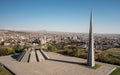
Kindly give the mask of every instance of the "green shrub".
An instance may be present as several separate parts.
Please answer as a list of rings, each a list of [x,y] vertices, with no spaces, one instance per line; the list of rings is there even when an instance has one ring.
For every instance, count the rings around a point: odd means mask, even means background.
[[[7,55],[15,53],[15,51],[11,48],[5,48],[6,53]]]
[[[24,50],[23,47],[18,44],[16,45],[15,46],[14,44],[13,49],[15,52],[16,53],[22,52]]]
[[[16,52],[11,48],[0,48],[0,56],[11,55],[9,54],[14,54]]]
[[[100,61],[112,64],[120,65],[120,56],[119,58],[120,55],[117,55],[118,53],[115,54],[115,52],[103,51],[105,52],[100,53],[98,56],[97,60]]]
[[[48,51],[56,51],[58,49],[53,45],[49,45],[51,46],[48,46],[47,50],[48,48]]]

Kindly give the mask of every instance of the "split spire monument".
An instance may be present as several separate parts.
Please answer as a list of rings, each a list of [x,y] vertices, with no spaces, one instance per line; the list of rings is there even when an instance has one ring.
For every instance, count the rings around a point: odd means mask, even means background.
[[[87,65],[92,67],[95,66],[95,62],[94,53],[94,39],[93,34],[92,21],[92,12],[91,10],[90,17],[90,22],[89,35],[89,39],[88,48],[88,52]]]

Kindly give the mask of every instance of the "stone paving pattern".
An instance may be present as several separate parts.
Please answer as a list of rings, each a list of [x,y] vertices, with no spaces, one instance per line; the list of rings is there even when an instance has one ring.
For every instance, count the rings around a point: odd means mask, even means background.
[[[83,63],[87,61],[84,59],[74,57],[66,56],[60,54],[49,52],[44,52],[50,57],[49,60],[47,60],[40,62],[30,62],[32,63],[19,62],[14,59],[10,56],[4,56],[0,57],[0,62],[2,63],[17,75],[108,75],[112,70],[116,68],[116,66],[114,65],[104,63],[96,62],[97,63],[101,65],[101,67],[95,70],[88,68],[84,66],[78,64]]]

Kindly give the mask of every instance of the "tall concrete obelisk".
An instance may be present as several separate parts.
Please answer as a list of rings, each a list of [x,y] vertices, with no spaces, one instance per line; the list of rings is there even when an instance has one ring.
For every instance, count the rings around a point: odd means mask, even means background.
[[[89,42],[88,46],[89,44],[88,49],[88,55],[87,62],[88,66],[92,66],[91,67],[95,66],[95,62],[94,53],[94,42],[93,35],[92,22],[92,12],[91,10],[90,19],[90,23],[89,36]]]

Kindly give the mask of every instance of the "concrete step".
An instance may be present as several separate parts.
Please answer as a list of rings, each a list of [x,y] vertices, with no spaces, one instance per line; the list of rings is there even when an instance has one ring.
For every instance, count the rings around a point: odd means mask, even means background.
[[[22,61],[21,60],[24,56],[26,52],[27,51],[23,51],[16,60],[18,61]]]
[[[22,59],[21,58],[21,62],[28,62],[28,58],[29,58],[30,51],[29,50],[27,51],[26,52]]]
[[[36,50],[32,50],[31,53],[29,62],[31,63],[32,62],[37,62],[35,51]]]
[[[41,49],[40,50],[40,51],[44,57],[45,59],[49,59],[49,58],[45,52]]]
[[[46,60],[45,59],[39,50],[36,50],[36,51],[38,58],[39,62],[42,61]]]

